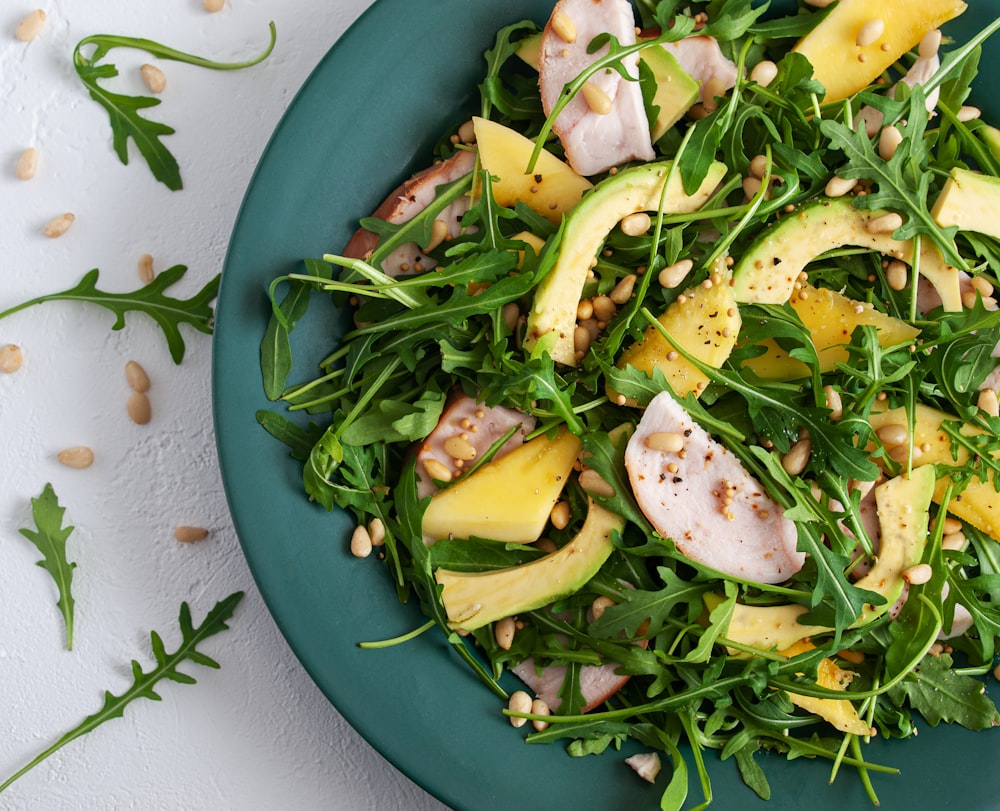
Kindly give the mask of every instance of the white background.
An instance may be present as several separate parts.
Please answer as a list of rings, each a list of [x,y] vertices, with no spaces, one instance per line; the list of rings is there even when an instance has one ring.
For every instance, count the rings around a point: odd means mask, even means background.
[[[202,646],[223,665],[220,671],[186,665],[198,685],[161,684],[162,702],[139,700],[117,718],[69,745],[0,795],[2,809],[328,809],[444,809],[377,755],[339,716],[308,678],[280,635],[253,584],[229,519],[218,470],[210,416],[211,338],[182,327],[187,349],[182,365],[173,364],[158,328],[142,314],[130,314],[126,328],[113,333],[111,312],[89,305],[56,301],[0,320],[0,343],[22,346],[24,366],[15,374],[0,374],[0,781],[102,705],[104,689],[118,694],[131,684],[130,659],[151,668],[148,631],[158,629],[171,651],[178,642],[177,615],[182,600],[190,603],[196,624],[215,603],[236,590],[247,591],[228,629]],[[139,287],[137,260],[149,252],[157,271],[184,263],[189,273],[170,293],[186,299],[220,271],[231,229],[256,161],[286,106],[318,60],[371,0],[230,0],[219,14],[206,13],[200,0],[44,0],[47,22],[36,40],[24,44],[13,37],[17,24],[36,4],[9,0],[0,5],[0,311],[39,294],[68,289],[89,269],[100,268],[100,288],[121,293]],[[72,69],[72,48],[84,36],[101,33],[148,37],[188,52],[224,60],[243,60],[264,48],[269,20],[277,23],[278,44],[267,62],[245,71],[219,72],[159,60],[168,82],[160,106],[143,113],[178,130],[164,141],[180,162],[185,188],[176,193],[157,183],[134,149],[127,168],[113,154],[107,114],[89,98]],[[74,530],[68,543],[76,608],[75,649],[66,652],[54,581],[35,563],[40,554],[17,530],[32,525],[30,503],[51,482]],[[152,422],[140,427],[127,418],[125,364],[133,358],[151,377]],[[137,69],[150,56],[118,50],[110,55],[123,74],[109,86],[121,92],[147,94]],[[68,469],[55,459],[60,450],[77,444],[93,447],[97,462],[87,470]],[[38,173],[28,182],[14,178],[16,158],[30,145],[39,152]],[[41,235],[45,223],[65,211],[77,216],[72,229],[58,240]],[[183,545],[173,539],[173,528],[183,524],[205,526],[211,535],[199,544]]]

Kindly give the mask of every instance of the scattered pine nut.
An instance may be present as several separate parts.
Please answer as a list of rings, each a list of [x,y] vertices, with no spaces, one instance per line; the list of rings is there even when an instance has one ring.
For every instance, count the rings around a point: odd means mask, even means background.
[[[588,299],[582,299],[578,305],[577,310],[577,321],[585,321],[593,317],[593,303]]]
[[[36,174],[38,159],[38,155],[37,150],[33,147],[28,147],[22,152],[17,161],[15,168],[15,175],[18,180],[27,180],[33,178]]]
[[[423,247],[423,252],[430,252],[439,246],[448,237],[448,225],[443,219],[435,219],[432,224],[430,240],[427,245]]]
[[[208,535],[208,530],[202,527],[183,525],[175,528],[174,533],[174,537],[178,542],[185,543],[194,543],[205,539]]]
[[[640,236],[646,233],[649,229],[651,225],[651,218],[647,212],[635,212],[624,217],[621,221],[620,225],[622,232],[629,236]]]
[[[669,432],[655,432],[649,434],[646,438],[644,443],[648,449],[669,453],[677,453],[684,448],[684,438],[681,433]]]
[[[903,223],[902,216],[894,211],[874,218],[867,221],[865,226],[867,231],[874,234],[891,234],[901,227]]]
[[[140,279],[144,284],[149,284],[154,280],[155,276],[153,264],[153,256],[147,253],[140,256],[137,264],[137,268]]]
[[[537,698],[531,703],[531,714],[535,715],[546,716],[551,714],[550,708],[544,700]],[[534,720],[532,724],[535,730],[539,732],[543,731],[548,728],[550,722],[538,720]]]
[[[683,281],[693,268],[693,260],[689,259],[683,259],[662,269],[658,275],[658,283],[663,287],[669,289],[674,289]]]
[[[350,543],[350,550],[352,555],[361,558],[367,557],[373,552],[373,546],[371,537],[367,528],[363,525],[358,525],[353,531]]]
[[[880,157],[886,161],[890,160],[903,140],[903,136],[897,127],[891,125],[882,129],[879,139],[878,149]]]
[[[749,162],[748,171],[750,176],[756,178],[761,179],[765,176],[767,169],[767,157],[762,154],[758,154]]]
[[[606,323],[612,320],[617,312],[617,307],[609,296],[599,295],[592,300],[592,304],[595,318]]]
[[[980,119],[981,115],[981,110],[977,107],[965,105],[960,108],[956,114],[957,121],[964,122]]]
[[[129,386],[134,392],[141,393],[145,393],[149,391],[151,383],[148,376],[144,369],[138,362],[130,360],[126,363],[125,370],[126,380]]]
[[[759,193],[762,187],[762,183],[761,178],[750,176],[743,179],[742,186],[746,199],[751,200]]]
[[[826,401],[826,406],[831,412],[829,416],[832,421],[838,421],[843,415],[843,405],[840,393],[832,385],[828,385],[823,388]]]
[[[614,497],[616,493],[612,485],[605,481],[596,470],[588,468],[580,473],[578,481],[580,485],[584,490],[593,495],[608,498]]]
[[[575,42],[577,37],[576,26],[572,19],[564,11],[557,11],[552,15],[551,24],[552,30],[565,42],[571,44]]]
[[[724,97],[726,93],[725,83],[717,76],[713,76],[704,83],[702,95],[703,99],[702,103],[706,111],[710,113],[715,111],[718,107],[717,97]]]
[[[519,305],[515,302],[509,302],[502,308],[502,318],[504,323],[512,333],[516,328],[521,314]]]
[[[67,232],[72,225],[75,219],[75,215],[67,212],[54,218],[45,225],[43,232],[48,238],[58,238]]]
[[[654,783],[662,767],[659,754],[655,752],[647,752],[633,755],[625,758],[625,763],[629,765],[638,776],[647,782]]]
[[[512,693],[508,700],[508,708],[511,712],[522,713],[527,713],[531,712],[532,706],[532,700],[529,694],[521,689]],[[527,719],[515,716],[510,716],[510,724],[516,728],[520,728],[525,724]]]
[[[452,481],[452,471],[441,462],[431,456],[423,460],[423,466],[426,472],[431,478],[439,481],[448,482]]]
[[[126,409],[131,420],[138,425],[145,425],[151,420],[151,404],[147,395],[142,392],[133,392],[127,400]]]
[[[162,70],[153,65],[147,63],[140,66],[140,73],[143,80],[151,92],[158,94],[164,92],[166,85],[166,77]]]
[[[557,529],[563,529],[569,524],[571,516],[571,509],[569,503],[565,501],[559,501],[553,507],[550,513],[550,520],[553,526]]]
[[[611,291],[608,296],[613,303],[620,306],[628,302],[632,295],[637,277],[635,274],[629,274],[620,280]]]
[[[19,370],[23,362],[23,353],[19,346],[12,344],[8,344],[0,348],[0,373],[13,373]]]
[[[993,285],[985,278],[981,276],[974,276],[970,283],[973,288],[985,298],[993,295],[994,291]]]
[[[804,438],[797,441],[781,459],[782,468],[790,475],[798,475],[803,472],[808,462],[811,455],[811,442],[808,438]]]
[[[41,9],[36,9],[25,16],[18,24],[15,30],[15,38],[23,42],[27,42],[33,40],[40,32],[46,19],[46,13]]]
[[[900,291],[906,288],[908,281],[908,269],[906,264],[899,260],[892,260],[889,264],[886,270],[886,281],[890,288],[896,291]]]
[[[995,417],[1000,416],[1000,400],[995,390],[987,388],[980,391],[977,400],[977,407],[988,415]]]
[[[516,624],[513,617],[504,617],[495,623],[494,628],[494,635],[497,645],[503,650],[509,650],[513,644],[516,628]]]
[[[585,355],[589,348],[592,340],[590,332],[588,328],[584,326],[577,326],[574,330],[574,352],[579,354],[581,358]]]
[[[833,176],[828,182],[825,188],[825,194],[829,197],[840,197],[846,195],[858,185],[858,178],[844,178],[837,176]]]
[[[386,531],[382,520],[378,518],[374,518],[369,522],[368,529],[372,545],[377,547],[384,545],[386,535]]]
[[[906,445],[909,441],[909,431],[905,425],[897,423],[888,423],[877,430],[876,435],[884,446]]]
[[[963,531],[961,530],[943,535],[941,543],[942,549],[954,551],[962,551],[965,547],[967,543],[967,539]]]
[[[90,467],[94,461],[94,453],[89,447],[83,446],[75,446],[61,451],[58,455],[58,460],[65,466],[78,469],[82,469]]]
[[[616,605],[615,601],[609,597],[601,595],[594,599],[591,606],[591,612],[594,622],[602,616],[606,609]]]
[[[207,12],[214,13],[223,9],[225,3],[224,0],[203,0],[203,7]]]
[[[937,54],[942,40],[942,32],[938,29],[933,29],[925,34],[919,43],[918,52],[919,57],[923,59],[929,59]]]
[[[773,61],[767,60],[761,60],[752,70],[750,74],[750,80],[756,82],[763,87],[767,87],[776,78],[778,71],[777,65]]]
[[[859,30],[856,39],[856,44],[860,47],[865,47],[873,44],[881,37],[885,30],[885,23],[883,19],[879,18],[872,18],[863,24]]]
[[[477,452],[475,446],[461,435],[456,435],[450,437],[444,441],[443,446],[444,451],[455,460],[470,461],[476,458]]]
[[[613,105],[612,98],[601,88],[592,82],[588,81],[584,85],[582,89],[582,93],[590,110],[599,115],[606,115],[611,112]]]
[[[920,585],[928,582],[933,575],[933,569],[928,563],[919,563],[904,570],[903,577],[910,585]]]

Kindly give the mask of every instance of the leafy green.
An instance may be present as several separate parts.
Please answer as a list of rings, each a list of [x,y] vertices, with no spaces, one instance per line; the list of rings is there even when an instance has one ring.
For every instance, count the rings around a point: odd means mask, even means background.
[[[75,527],[69,526],[63,527],[62,523],[65,510],[60,505],[51,484],[47,483],[38,497],[31,499],[32,514],[36,529],[20,528],[20,533],[34,544],[44,557],[36,563],[51,575],[59,594],[57,605],[65,623],[67,651],[72,649],[75,604],[71,591],[73,571],[78,564],[67,559],[66,541]]]
[[[175,132],[170,126],[142,117],[141,111],[159,105],[161,100],[146,96],[130,96],[113,92],[99,84],[100,80],[112,79],[120,74],[113,64],[99,64],[114,48],[126,48],[144,51],[157,58],[181,62],[215,70],[238,70],[258,64],[270,54],[276,42],[276,29],[273,22],[269,25],[270,40],[263,52],[250,60],[226,63],[207,59],[179,51],[148,39],[105,34],[91,35],[79,41],[73,51],[73,63],[77,74],[92,99],[104,108],[108,114],[112,130],[114,150],[123,164],[128,165],[128,139],[132,140],[147,163],[155,178],[172,190],[178,190],[183,187],[177,160],[160,139]],[[83,49],[94,45],[89,57],[84,55]]]
[[[158,684],[165,679],[181,684],[195,684],[196,679],[178,668],[186,662],[218,669],[220,664],[197,648],[202,642],[228,628],[227,623],[243,596],[243,592],[236,592],[215,605],[197,628],[193,625],[189,606],[185,601],[180,607],[179,622],[182,639],[176,651],[168,652],[160,635],[155,630],[149,635],[155,664],[147,673],[136,659],[131,662],[132,684],[118,696],[106,690],[102,707],[64,735],[0,784],[0,794],[19,778],[73,741],[111,720],[122,717],[127,706],[141,698],[158,701],[162,698],[156,690]]]
[[[214,322],[212,303],[217,295],[220,279],[219,274],[208,282],[194,295],[187,299],[179,299],[166,295],[164,291],[179,281],[188,270],[184,265],[175,265],[158,274],[152,282],[134,291],[126,293],[111,293],[97,289],[99,270],[95,268],[84,275],[78,284],[67,290],[35,297],[0,312],[1,319],[32,306],[51,301],[78,301],[102,306],[115,314],[116,319],[111,329],[118,330],[124,328],[126,314],[130,312],[143,312],[157,323],[165,336],[172,359],[178,364],[183,360],[185,345],[179,327],[183,323],[202,333],[212,334]]]
[[[890,696],[899,704],[905,696],[931,726],[937,726],[941,722],[958,723],[969,729],[980,730],[1000,725],[1000,714],[993,702],[984,692],[983,682],[971,676],[958,674],[952,668],[952,659],[948,654],[944,653],[935,656],[927,656],[916,666],[899,686],[890,691]]]

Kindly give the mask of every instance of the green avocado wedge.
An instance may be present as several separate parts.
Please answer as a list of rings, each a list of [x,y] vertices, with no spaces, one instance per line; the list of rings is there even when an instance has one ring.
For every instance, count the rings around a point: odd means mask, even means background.
[[[876,502],[881,531],[881,538],[878,557],[870,571],[855,584],[859,588],[877,593],[885,598],[885,603],[876,606],[868,605],[853,627],[868,624],[890,610],[904,593],[904,571],[921,561],[927,537],[928,511],[936,479],[933,466],[927,465],[913,470],[909,479],[899,475],[876,487]],[[762,650],[785,650],[804,638],[831,631],[827,627],[801,624],[798,619],[809,610],[803,605],[752,606],[737,603],[724,636],[730,641]],[[717,595],[709,595],[708,606],[710,610],[721,600]]]
[[[538,608],[576,592],[594,576],[613,551],[612,533],[624,529],[624,519],[590,500],[586,519],[579,533],[568,543],[556,551],[529,563],[494,571],[469,573],[438,569],[434,577],[442,587],[441,596],[451,627],[457,630],[471,631],[508,616]]]
[[[727,172],[726,165],[713,161],[701,186],[691,195],[685,194],[679,172],[672,171],[673,161],[663,161],[628,168],[606,178],[585,195],[565,218],[563,236],[556,264],[539,285],[527,321],[525,345],[531,352],[537,347],[546,351],[556,363],[575,366],[574,332],[578,307],[591,265],[611,230],[626,216],[639,212],[685,213],[695,211],[704,205]]]
[[[853,207],[851,197],[817,199],[786,215],[762,234],[734,266],[733,274],[735,299],[740,303],[783,304],[789,300],[800,274],[810,262],[825,252],[845,246],[863,247],[912,264],[914,249],[912,240],[895,240],[891,235],[869,227],[869,223],[888,212],[881,210],[867,211]],[[919,271],[937,290],[946,311],[956,312],[962,309],[958,270],[947,264],[935,246],[925,239],[921,241]]]
[[[973,231],[1000,239],[1000,224],[995,213],[1000,206],[1000,179],[959,167],[953,167],[930,214],[941,227],[955,226],[964,231]]]

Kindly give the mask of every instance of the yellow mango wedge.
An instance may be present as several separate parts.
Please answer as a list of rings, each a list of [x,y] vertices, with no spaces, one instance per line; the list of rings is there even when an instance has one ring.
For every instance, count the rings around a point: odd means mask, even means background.
[[[872,734],[871,727],[860,718],[854,705],[847,699],[820,698],[788,692],[788,696],[794,705],[822,718],[842,732],[863,736]],[[840,668],[830,658],[823,658],[817,668],[817,686],[832,690],[845,691],[853,678],[853,674]],[[807,640],[802,640],[792,647],[778,652],[790,658],[814,649],[814,645]]]
[[[843,345],[849,343],[855,327],[866,325],[876,327],[879,344],[885,348],[910,343],[920,331],[903,321],[882,313],[869,304],[855,301],[833,290],[803,285],[802,289],[792,296],[789,303],[810,333],[818,354],[820,371],[824,373],[833,370],[836,364],[848,360],[848,354]],[[763,342],[768,352],[743,363],[762,378],[773,380],[790,380],[809,376],[807,365],[793,358],[772,340]]]
[[[488,463],[433,496],[423,518],[422,528],[424,536],[432,541],[449,537],[462,538],[477,537],[512,543],[531,543],[539,538],[551,511],[568,479],[581,448],[580,440],[568,431],[564,430],[551,439],[544,435],[533,439],[497,460]]]
[[[865,88],[905,53],[916,46],[925,34],[962,13],[968,6],[961,0],[841,0],[831,13],[795,45],[793,50],[807,57],[814,68],[814,77],[826,87],[825,103],[842,100]]]
[[[592,187],[591,182],[578,174],[568,165],[550,153],[543,150],[531,173],[526,172],[535,143],[519,133],[496,122],[474,116],[473,122],[481,165],[495,178],[492,185],[493,195],[499,205],[509,207],[520,201],[551,222],[558,224],[562,218],[580,199],[584,192]]]

